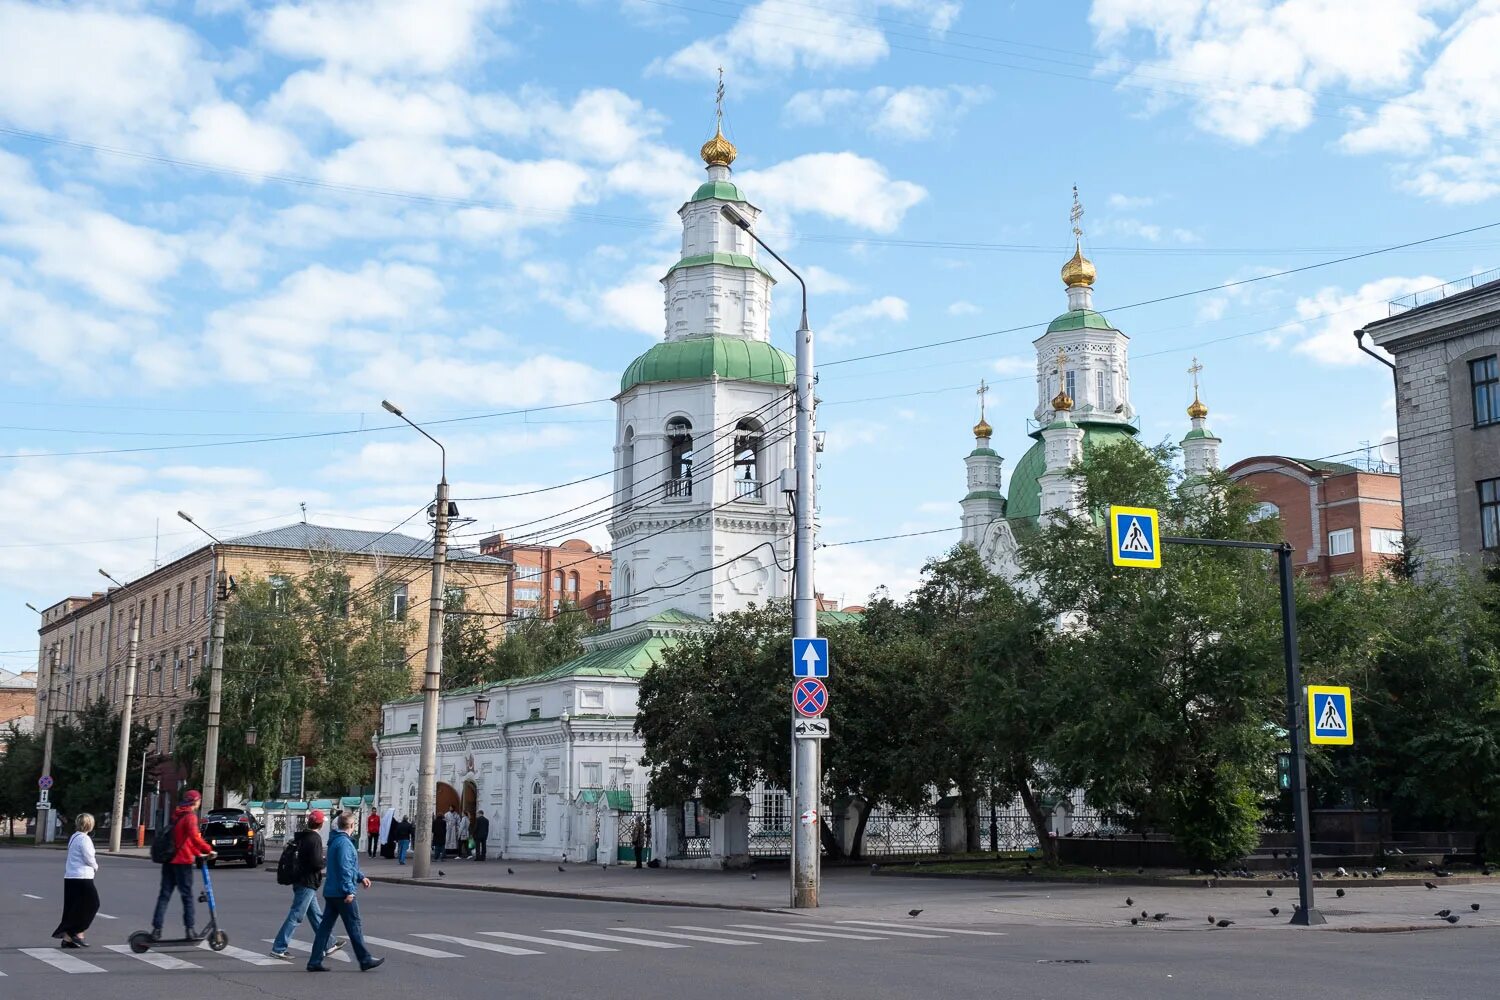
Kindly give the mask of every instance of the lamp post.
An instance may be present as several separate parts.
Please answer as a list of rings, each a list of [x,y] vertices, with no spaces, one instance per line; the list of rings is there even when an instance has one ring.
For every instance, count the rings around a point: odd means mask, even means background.
[[[419,880],[428,877],[431,860],[432,823],[435,810],[436,762],[442,675],[442,639],[444,611],[444,575],[449,507],[449,489],[446,477],[446,448],[387,399],[382,401],[381,406],[416,430],[440,449],[441,470],[433,512],[434,529],[427,653],[423,684],[423,707],[420,740],[419,769],[412,877]]]
[[[218,547],[223,545],[222,541],[200,525],[186,512],[179,510],[177,515],[212,540],[211,553],[214,565],[215,588],[211,637],[211,657],[202,794],[205,814],[214,807],[217,788],[217,769],[220,734],[222,689],[223,645],[226,631],[228,588],[227,571],[219,567]]]
[[[54,739],[53,704],[55,700],[56,678],[60,670],[60,649],[58,641],[54,640],[48,648],[48,672],[46,690],[39,690],[38,699],[43,703],[44,749],[41,776],[49,787],[44,787],[39,783],[35,837],[35,843],[39,845],[45,842],[51,806],[49,802],[51,763]],[[25,606],[41,615],[40,610],[27,601]]]
[[[486,694],[482,692],[474,697],[475,723],[478,726],[483,726],[486,720],[491,701],[490,697]]]
[[[126,592],[131,601],[131,608],[125,680],[120,721],[121,725],[110,827],[110,853],[120,853],[121,845],[125,792],[136,681],[140,623],[137,597],[130,589],[101,568],[99,574]]]
[[[814,572],[814,515],[817,495],[814,472],[814,340],[808,322],[806,282],[781,256],[754,233],[747,218],[727,204],[720,209],[724,218],[743,231],[799,281],[802,295],[800,324],[796,336],[795,415],[794,459],[795,474],[793,635],[800,638],[817,636]],[[801,740],[792,738],[794,760],[793,771],[794,806],[798,819],[793,838],[792,881],[792,906],[798,908],[817,907],[820,887],[820,859],[821,745],[818,739]]]
[[[145,835],[146,825],[143,811],[144,801],[144,786],[146,757],[153,740],[148,740],[142,751],[142,759],[138,789],[137,808],[136,818],[137,822],[137,847],[142,849],[145,845]]]

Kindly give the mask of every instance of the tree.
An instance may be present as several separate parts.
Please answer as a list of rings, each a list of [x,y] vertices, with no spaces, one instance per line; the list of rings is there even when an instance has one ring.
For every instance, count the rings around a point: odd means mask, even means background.
[[[10,820],[13,836],[15,819],[33,815],[37,798],[37,780],[40,775],[43,751],[41,738],[33,733],[22,731],[13,721],[0,735],[3,751],[0,755],[0,816]]]
[[[502,639],[493,646],[489,662],[479,680],[490,682],[530,677],[581,655],[584,651],[581,639],[597,630],[584,611],[564,601],[552,618],[524,617],[510,622]]]
[[[504,619],[491,619],[468,612],[467,590],[453,589],[446,596],[443,635],[443,676],[445,688],[464,688],[486,679],[493,654],[490,630]]]
[[[106,697],[102,696],[85,705],[61,723],[54,722],[53,767],[54,786],[51,791],[51,800],[58,811],[68,818],[86,810],[102,818],[112,811],[122,716],[112,709]],[[155,736],[145,725],[133,721],[126,772],[127,802],[131,801],[140,778],[142,754]]]

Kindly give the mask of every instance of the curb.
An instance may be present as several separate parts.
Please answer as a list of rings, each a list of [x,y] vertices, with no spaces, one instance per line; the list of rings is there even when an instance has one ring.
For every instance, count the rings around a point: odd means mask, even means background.
[[[1295,879],[1270,880],[1248,879],[1208,879],[1214,884],[1204,887],[1202,877],[1156,878],[1145,876],[1050,878],[1045,876],[981,872],[964,873],[887,870],[883,868],[872,873],[873,877],[932,879],[977,879],[1025,884],[1100,886],[1129,886],[1190,889],[1195,888],[1236,888],[1261,889],[1278,885],[1294,888],[1299,884]],[[1365,878],[1313,879],[1313,888],[1328,889],[1340,887],[1405,888],[1422,888],[1424,882],[1434,880],[1412,877],[1394,878],[1384,877],[1379,879]],[[1448,886],[1495,883],[1495,879],[1478,876],[1459,876],[1440,879],[1435,882],[1439,887]]]
[[[418,880],[407,877],[368,876],[372,882],[388,884],[554,898],[653,906],[666,906],[748,912],[782,913],[786,908],[745,904],[717,903],[694,901],[646,899],[622,895],[590,893],[579,891],[521,888],[430,879]]]

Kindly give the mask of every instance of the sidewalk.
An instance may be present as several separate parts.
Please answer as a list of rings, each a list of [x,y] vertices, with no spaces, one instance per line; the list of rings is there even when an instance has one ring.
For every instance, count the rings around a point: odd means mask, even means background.
[[[958,878],[932,879],[874,876],[865,868],[824,868],[820,908],[795,912],[810,919],[896,921],[963,927],[1058,926],[1210,931],[1207,916],[1235,921],[1235,928],[1284,929],[1298,898],[1295,884],[1284,882],[1227,884],[1216,887],[1109,886]],[[789,910],[789,877],[784,867],[745,873],[568,864],[529,862],[492,860],[482,863],[454,859],[433,865],[445,875],[415,883],[448,888],[640,903],[768,911]],[[1348,886],[1340,899],[1334,887],[1318,887],[1315,902],[1331,930],[1377,931],[1500,927],[1500,880],[1478,884],[1441,885],[1437,888]],[[410,868],[362,855],[360,864],[374,881],[411,885]],[[1461,916],[1456,928],[1433,915],[1444,908]],[[1128,924],[1144,910],[1149,914],[1140,928]],[[1148,916],[1163,912],[1169,915],[1159,923]],[[922,909],[919,919],[907,916],[911,909]]]

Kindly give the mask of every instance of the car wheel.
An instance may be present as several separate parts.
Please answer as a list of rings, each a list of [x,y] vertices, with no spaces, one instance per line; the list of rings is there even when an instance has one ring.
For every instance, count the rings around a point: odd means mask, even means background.
[[[259,859],[253,849],[247,852],[245,860],[247,867],[254,869],[259,863]]]

